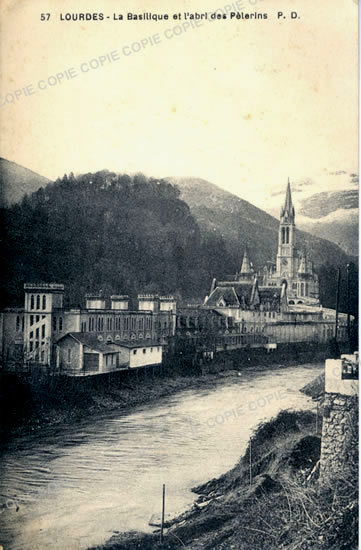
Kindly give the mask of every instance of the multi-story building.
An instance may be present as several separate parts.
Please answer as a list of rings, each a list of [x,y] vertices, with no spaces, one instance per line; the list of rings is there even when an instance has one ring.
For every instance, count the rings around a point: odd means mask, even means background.
[[[314,273],[312,264],[308,259],[305,251],[301,253],[296,249],[295,220],[295,211],[292,201],[290,183],[288,182],[285,201],[282,207],[278,236],[278,249],[276,262],[267,262],[260,277],[254,270],[246,249],[243,259],[240,272],[235,275],[234,280],[222,281],[213,280],[209,294],[206,298],[202,307],[213,310],[227,317],[232,317],[236,323],[242,325],[241,333],[261,334],[271,342],[281,343],[290,342],[326,342],[336,335],[336,312],[332,310],[324,310],[319,301],[319,287],[318,276]],[[347,315],[338,314],[338,340],[347,340]]]
[[[55,283],[28,283],[24,285],[25,299],[24,308],[6,310],[1,313],[0,330],[0,345],[2,361],[18,362],[22,356],[23,361],[56,366],[56,342],[69,333],[87,334],[101,342],[125,343],[133,346],[159,343],[166,352],[168,339],[175,335],[176,313],[176,302],[173,296],[145,295],[138,295],[134,309],[129,309],[130,299],[125,295],[112,295],[108,300],[100,294],[88,294],[85,298],[85,308],[64,308],[64,285]]]

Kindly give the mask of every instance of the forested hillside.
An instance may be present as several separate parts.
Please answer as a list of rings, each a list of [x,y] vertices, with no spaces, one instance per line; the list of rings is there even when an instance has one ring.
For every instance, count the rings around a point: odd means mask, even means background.
[[[124,293],[149,292],[174,293],[187,298],[202,296],[208,291],[212,276],[223,276],[225,265],[229,265],[229,258],[222,239],[214,235],[201,238],[199,228],[188,207],[179,197],[179,191],[167,182],[148,179],[141,175],[131,177],[104,171],[75,177],[71,174],[22,199],[20,203],[3,210],[4,231],[3,251],[6,261],[5,269],[2,273],[4,280],[3,305],[21,304],[23,297],[22,284],[26,281],[56,281],[65,283],[70,302],[75,305],[81,304],[85,293],[102,289],[104,293]]]
[[[247,245],[256,269],[260,269],[266,261],[275,258],[278,222],[261,210],[208,183],[208,187],[193,181],[187,192],[166,180],[147,178],[141,174],[133,176],[121,175],[105,171],[75,177],[72,173],[23,198],[20,202],[2,210],[3,233],[1,254],[3,258],[1,307],[23,304],[23,283],[27,281],[64,282],[69,305],[83,305],[85,292],[127,293],[133,296],[140,292],[171,293],[184,300],[202,300],[209,291],[212,278],[232,277],[239,268],[244,249]],[[335,307],[336,267],[343,266],[340,300],[341,311],[347,311],[345,266],[349,259],[336,245],[302,232],[298,232],[298,242],[307,249],[320,275],[321,300],[324,306]],[[357,273],[354,269],[350,299],[353,312],[357,310]]]

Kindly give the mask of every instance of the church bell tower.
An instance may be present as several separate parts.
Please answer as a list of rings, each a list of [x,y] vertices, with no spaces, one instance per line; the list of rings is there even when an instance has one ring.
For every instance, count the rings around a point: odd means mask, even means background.
[[[295,210],[292,201],[290,182],[288,178],[285,202],[281,208],[278,241],[278,248],[276,268],[279,277],[286,280],[294,277],[295,273]]]

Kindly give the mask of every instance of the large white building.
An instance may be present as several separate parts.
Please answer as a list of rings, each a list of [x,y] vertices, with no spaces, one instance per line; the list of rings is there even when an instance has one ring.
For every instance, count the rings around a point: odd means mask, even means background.
[[[99,294],[86,294],[84,308],[64,308],[64,285],[56,283],[25,283],[24,288],[24,308],[11,308],[0,313],[0,359],[3,364],[8,363],[20,364],[22,362],[56,366],[57,362],[57,342],[70,333],[82,335],[100,344],[124,344],[126,350],[140,346],[147,351],[142,356],[142,360],[155,359],[154,344],[166,349],[169,337],[174,336],[176,323],[176,302],[173,296],[146,295],[140,294],[132,305],[127,295],[113,295],[107,298]],[[148,348],[153,348],[152,355],[148,357]],[[134,353],[132,359],[132,365],[136,358]],[[64,366],[68,363],[63,361]]]

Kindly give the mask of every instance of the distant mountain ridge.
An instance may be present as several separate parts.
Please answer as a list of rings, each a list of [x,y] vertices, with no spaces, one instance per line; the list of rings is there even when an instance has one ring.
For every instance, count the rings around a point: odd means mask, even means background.
[[[131,227],[135,250],[122,269],[133,274],[123,280],[133,279],[147,289],[160,284],[161,257],[167,258],[167,277],[163,274],[162,288],[169,293],[174,288],[183,293],[188,284],[188,295],[200,296],[199,289],[206,293],[212,277],[224,277],[239,270],[243,253],[246,247],[256,270],[262,268],[268,260],[276,260],[279,220],[243,199],[230,193],[207,181],[199,178],[181,178],[171,177],[160,180],[111,173],[107,170],[74,178],[72,174],[48,186],[49,180],[14,163],[1,159],[1,184],[8,192],[7,204],[11,205],[21,200],[26,193],[31,200],[24,212],[33,211],[34,220],[27,229],[29,242],[33,240],[36,234],[43,235],[47,227],[39,228],[35,207],[29,209],[29,204],[44,206],[44,191],[39,191],[40,187],[44,188],[47,196],[62,205],[69,224],[80,223],[80,216],[77,212],[78,221],[72,219],[72,201],[64,202],[67,189],[84,180],[84,185],[77,189],[79,200],[84,202],[81,189],[92,189],[95,185],[101,189],[107,189],[118,177],[122,183],[121,192],[133,197],[124,215],[128,221],[127,236]],[[95,217],[106,215],[114,220],[113,235],[118,234],[118,248],[123,239],[124,219],[104,202],[95,204],[88,203],[87,215],[82,217],[83,227],[79,227],[77,232],[67,231],[68,245],[60,244],[57,232],[49,236],[52,252],[51,261],[58,265],[57,257],[61,250],[73,249],[76,241],[76,256],[83,257],[82,249],[87,245],[86,230],[91,210]],[[351,259],[340,247],[329,241],[297,229],[297,243],[299,250],[308,252],[308,257],[314,262],[316,269],[322,265],[331,264],[338,266],[345,265]],[[188,233],[199,234],[192,246],[186,246],[187,252],[181,243],[187,241],[185,224],[181,230],[182,238],[174,225],[174,220],[164,227],[162,219],[167,215],[163,208],[173,210],[175,218],[185,207],[191,215],[188,219]],[[144,196],[148,193],[146,186],[163,185],[162,181],[177,188],[179,193],[178,210],[174,210],[174,200],[171,190],[167,191],[169,204],[162,197],[162,206],[156,191],[151,192],[146,206],[140,195],[137,200],[132,196],[138,186]],[[115,254],[106,259],[110,278],[121,281],[119,267],[114,265]],[[177,265],[178,276],[185,278],[186,285],[175,285],[171,265],[171,256]],[[148,226],[143,227],[143,234],[139,235],[140,220],[145,220],[148,215],[146,207],[151,210]],[[23,277],[37,276],[38,267],[18,276],[19,284]],[[153,257],[156,247],[155,243],[162,234],[163,248]],[[135,260],[135,254],[141,264],[146,276],[140,277]],[[148,252],[146,269],[139,253],[141,249]],[[183,268],[190,269],[190,277],[185,277]],[[98,276],[93,277],[87,273],[89,280],[98,280]],[[52,276],[60,276],[58,267]],[[98,225],[105,231],[104,220]],[[44,271],[44,263],[39,263],[39,269]],[[101,194],[93,196],[99,202]],[[158,273],[156,277],[151,274],[152,269]],[[137,208],[143,208],[141,217]],[[94,257],[89,265],[95,266]],[[52,223],[52,213],[47,223]],[[100,274],[105,269],[97,267]],[[94,235],[94,244],[99,238]],[[284,199],[280,195],[280,205]],[[82,233],[82,243],[78,238]],[[194,258],[189,265],[189,257]],[[192,291],[189,283],[192,279]],[[148,246],[152,251],[149,255]]]
[[[166,180],[178,187],[181,193],[180,197],[187,203],[200,228],[203,233],[216,233],[222,236],[229,249],[233,251],[235,255],[234,260],[238,257],[240,261],[244,248],[248,247],[250,258],[258,270],[268,261],[275,258],[277,251],[279,220],[244,200],[224,190],[213,184],[198,178],[175,178],[170,177]],[[332,242],[297,229],[297,245],[299,249],[306,250],[310,258],[314,263],[316,268],[323,264],[330,263],[337,265],[345,265],[348,260],[347,254],[338,246]],[[280,207],[284,198],[280,196]]]
[[[51,180],[32,171],[16,163],[0,157],[0,206],[8,206],[20,201],[25,194],[30,194],[47,185]]]
[[[303,200],[301,208],[299,213],[301,214],[300,225],[304,230],[309,232],[322,238],[327,239],[339,245],[349,254],[357,256],[359,252],[359,233],[358,229],[359,221],[359,211],[358,207],[359,199],[358,189],[345,190],[317,193]]]
[[[349,210],[350,209],[358,209],[358,189],[347,190],[317,193],[302,201],[302,207],[299,213],[313,219],[317,219],[328,216],[331,213],[341,209]]]

